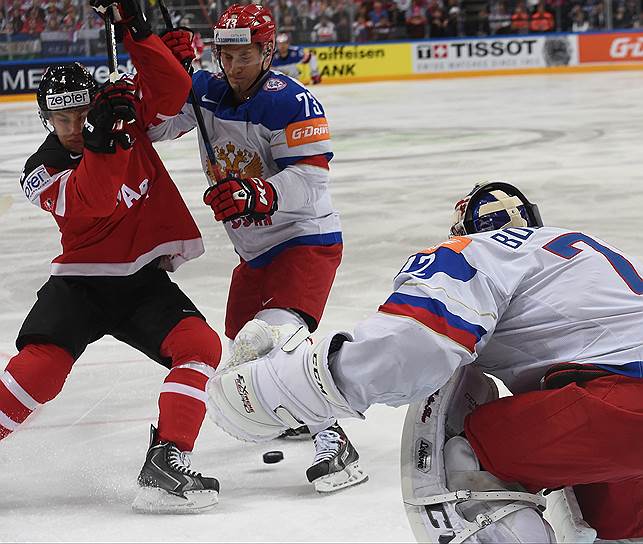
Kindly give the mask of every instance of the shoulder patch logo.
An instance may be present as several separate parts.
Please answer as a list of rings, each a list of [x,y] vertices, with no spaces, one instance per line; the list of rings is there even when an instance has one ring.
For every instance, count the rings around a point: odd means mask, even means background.
[[[286,82],[280,79],[276,78],[269,78],[265,83],[263,87],[264,90],[274,92],[279,91],[283,89],[287,86]]]
[[[34,201],[40,193],[53,183],[51,178],[44,165],[41,165],[24,177],[23,188],[25,195],[29,200]]]
[[[286,139],[289,147],[293,147],[331,139],[328,124],[326,117],[319,117],[289,124],[286,128]]]
[[[471,243],[472,239],[468,237],[460,236],[455,236],[438,245],[419,251],[418,253],[426,254],[430,254],[436,252],[440,247],[444,247],[449,249],[456,253],[460,253]]]

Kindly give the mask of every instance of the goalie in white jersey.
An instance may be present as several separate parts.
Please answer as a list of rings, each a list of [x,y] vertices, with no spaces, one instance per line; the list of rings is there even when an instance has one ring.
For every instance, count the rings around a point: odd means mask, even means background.
[[[247,328],[239,335],[243,326],[256,317],[272,325],[292,324],[312,333],[318,326],[341,258],[343,245],[339,215],[332,205],[329,189],[329,162],[333,157],[328,126],[323,107],[299,81],[269,69],[275,48],[276,27],[270,9],[254,4],[245,5],[233,4],[222,14],[214,29],[214,48],[222,73],[198,71],[193,75],[193,89],[205,122],[207,135],[198,134],[204,170],[214,184],[204,195],[204,202],[213,208],[216,221],[222,221],[241,262],[233,271],[226,311],[225,335],[235,342],[232,348],[233,360],[255,357],[257,344],[262,339]],[[315,458],[306,475],[319,492],[332,491],[365,481],[367,477],[359,468],[357,453],[339,425],[331,422],[321,426],[312,425],[316,451]],[[189,99],[179,114],[149,130],[155,140],[175,138],[197,126],[193,101]],[[349,464],[333,468],[329,460],[338,458],[344,450],[349,451]],[[166,45],[175,51],[173,39],[183,31],[178,30],[166,35]]]
[[[550,526],[540,516],[545,500],[537,491],[573,486],[583,517],[602,539],[643,538],[643,282],[640,264],[608,244],[585,233],[543,226],[537,209],[514,187],[501,181],[479,186],[457,206],[450,240],[412,255],[394,280],[394,291],[374,315],[356,325],[354,333],[334,332],[314,347],[304,342],[295,347],[287,344],[263,357],[212,379],[208,385],[210,413],[219,425],[240,438],[259,441],[270,438],[294,421],[317,425],[333,417],[358,417],[375,402],[396,406],[412,403],[405,425],[402,480],[404,500],[416,535],[437,542],[555,542]],[[514,395],[497,400],[496,387],[482,372],[501,378]]]

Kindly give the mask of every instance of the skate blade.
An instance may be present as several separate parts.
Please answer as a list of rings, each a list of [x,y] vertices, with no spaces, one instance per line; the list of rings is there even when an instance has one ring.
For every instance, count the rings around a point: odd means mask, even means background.
[[[348,465],[345,469],[340,472],[335,473],[320,477],[312,482],[315,488],[318,493],[329,493],[333,492],[366,482],[369,475],[362,471],[357,461]]]
[[[132,504],[132,508],[136,513],[151,514],[196,514],[210,510],[218,503],[218,494],[215,490],[203,491],[190,491],[185,493],[185,498],[170,494],[166,491],[159,488],[147,487],[141,489]]]

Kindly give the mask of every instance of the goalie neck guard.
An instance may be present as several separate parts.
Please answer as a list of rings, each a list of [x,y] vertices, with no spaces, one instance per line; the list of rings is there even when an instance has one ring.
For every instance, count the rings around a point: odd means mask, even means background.
[[[542,227],[543,223],[537,206],[529,201],[515,186],[503,181],[493,181],[476,185],[470,193],[456,204],[450,234],[456,236],[496,230],[512,226],[521,227]]]

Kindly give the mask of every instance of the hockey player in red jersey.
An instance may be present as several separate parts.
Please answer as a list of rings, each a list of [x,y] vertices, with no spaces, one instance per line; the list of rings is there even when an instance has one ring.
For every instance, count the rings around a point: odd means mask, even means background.
[[[204,388],[221,358],[221,340],[189,298],[167,276],[181,264],[202,254],[204,250],[199,230],[145,131],[161,119],[179,112],[192,85],[183,67],[158,37],[153,35],[135,0],[119,0],[117,26],[139,75],[131,81],[127,76],[98,88],[90,74],[78,63],[51,67],[43,76],[37,95],[41,119],[51,132],[37,151],[27,161],[20,182],[28,201],[50,213],[61,233],[62,253],[52,261],[51,276],[38,293],[38,299],[25,320],[15,342],[19,351],[0,375],[0,439],[10,435],[36,408],[58,396],[72,367],[89,344],[111,334],[170,370],[160,390],[158,428],[152,427],[151,445],[137,481],[141,488],[132,508],[140,512],[179,512],[204,510],[216,505],[219,483],[190,469],[186,455],[192,450],[205,415]]]
[[[222,222],[241,260],[232,274],[226,312],[226,336],[232,341],[232,360],[256,356],[262,337],[253,327],[252,319],[256,317],[274,326],[289,324],[308,332],[316,329],[322,316],[342,255],[343,245],[339,215],[331,202],[329,164],[333,156],[328,125],[322,105],[302,84],[281,73],[269,70],[275,46],[276,27],[271,11],[260,5],[233,4],[221,15],[214,29],[214,50],[222,71],[217,75],[200,69],[193,75],[193,87],[199,104],[186,103],[179,115],[164,121],[149,131],[154,139],[172,139],[190,131],[197,125],[194,107],[200,108],[208,134],[199,134],[201,154],[206,173],[218,170],[222,176],[205,193],[203,201],[213,209],[215,219]],[[357,453],[342,428],[335,421],[311,428],[316,453],[306,475],[318,492],[330,492],[366,481],[367,475],[359,466]],[[350,462],[335,471],[327,460],[338,458],[345,447],[351,451]],[[167,34],[164,40],[174,50],[174,41],[183,32],[178,30]],[[215,159],[205,151],[204,138],[208,141]]]
[[[579,231],[543,226],[538,209],[518,189],[503,181],[479,185],[457,205],[449,240],[411,255],[394,280],[394,291],[374,314],[357,324],[353,333],[334,332],[315,345],[286,341],[259,360],[237,366],[228,373],[219,373],[208,384],[210,414],[233,436],[258,441],[272,437],[292,421],[321,422],[331,417],[358,417],[376,402],[396,406],[409,404],[402,440],[402,493],[411,525],[420,542],[463,542],[467,544],[581,542],[643,538],[643,329],[643,265],[605,242]],[[495,384],[485,373],[502,380],[513,395],[500,398]],[[541,515],[545,505],[557,535]]]

